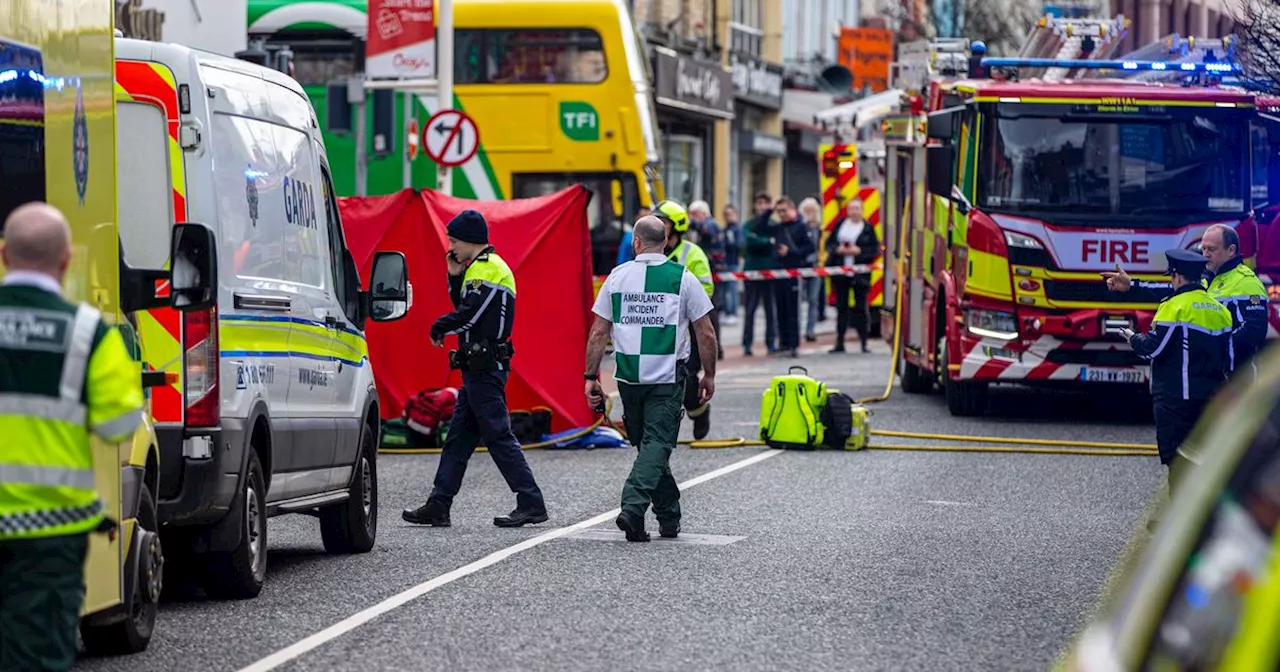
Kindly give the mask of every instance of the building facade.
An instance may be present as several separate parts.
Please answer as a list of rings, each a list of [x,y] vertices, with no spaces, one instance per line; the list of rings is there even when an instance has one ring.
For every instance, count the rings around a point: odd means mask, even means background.
[[[781,0],[633,0],[632,12],[649,48],[663,155],[663,177],[668,197],[687,204],[695,200],[706,200],[718,215],[729,203],[741,207],[747,194],[762,190],[780,193],[783,150],[780,114],[782,103],[781,28]]]
[[[247,44],[247,0],[116,0],[116,25],[126,36],[160,42],[176,43],[226,56],[232,56],[237,52],[245,49]]]
[[[1232,15],[1237,5],[1226,0],[1109,0],[1111,15],[1121,14],[1133,20],[1123,45],[1123,51],[1130,51],[1155,42],[1172,33],[1187,36],[1216,38],[1231,34],[1235,26]]]

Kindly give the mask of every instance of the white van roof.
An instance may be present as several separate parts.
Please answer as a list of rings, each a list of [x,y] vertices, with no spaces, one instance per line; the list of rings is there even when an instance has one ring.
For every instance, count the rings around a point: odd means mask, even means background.
[[[115,57],[119,59],[170,63],[189,62],[193,58],[198,65],[208,65],[226,70],[260,78],[288,89],[305,99],[307,94],[294,79],[278,71],[249,62],[173,43],[163,43],[127,38],[115,38]]]

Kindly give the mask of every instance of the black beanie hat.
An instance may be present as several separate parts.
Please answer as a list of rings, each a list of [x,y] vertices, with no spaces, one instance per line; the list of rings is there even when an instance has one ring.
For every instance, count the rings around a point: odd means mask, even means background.
[[[447,227],[447,235],[461,241],[476,244],[488,244],[488,227],[482,214],[474,210],[468,208],[456,215],[449,223]]]

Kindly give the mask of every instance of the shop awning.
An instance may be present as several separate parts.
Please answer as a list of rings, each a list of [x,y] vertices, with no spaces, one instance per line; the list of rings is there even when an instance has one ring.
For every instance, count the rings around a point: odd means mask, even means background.
[[[897,89],[893,89],[820,112],[815,115],[815,123],[827,130],[855,130],[869,123],[873,123],[895,112],[901,103],[904,92]]]

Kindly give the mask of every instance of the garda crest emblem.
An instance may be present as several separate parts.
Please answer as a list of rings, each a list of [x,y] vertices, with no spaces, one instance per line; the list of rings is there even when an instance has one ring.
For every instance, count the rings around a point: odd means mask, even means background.
[[[246,170],[246,197],[251,224],[256,227],[256,224],[259,217],[259,194],[256,182],[256,177],[253,172],[251,165]]]
[[[77,95],[74,109],[73,128],[73,170],[79,204],[84,205],[87,192],[87,185],[89,177],[89,143],[86,113],[82,88],[77,85]]]
[[[1257,305],[1261,304],[1262,300],[1260,296],[1256,295],[1252,295],[1250,298],[1250,303],[1253,305]]]

